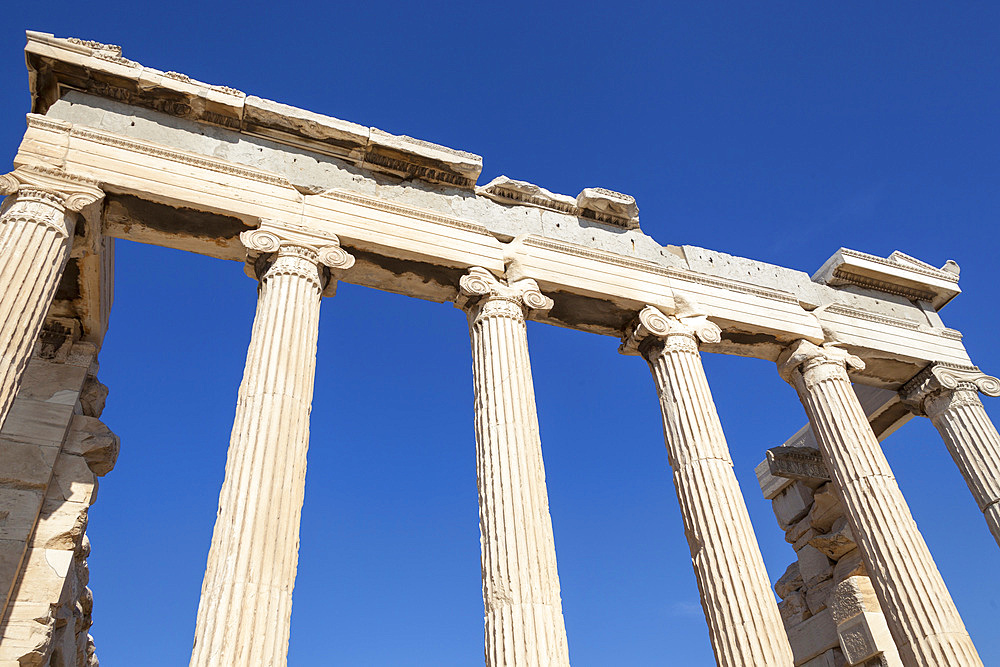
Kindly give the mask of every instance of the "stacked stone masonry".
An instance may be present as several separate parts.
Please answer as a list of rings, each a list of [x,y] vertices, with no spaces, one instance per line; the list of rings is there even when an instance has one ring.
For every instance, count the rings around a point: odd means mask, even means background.
[[[883,665],[897,667],[902,664],[856,545],[842,505],[833,491],[831,482],[822,480],[792,481],[771,499],[776,519],[797,557],[773,586],[781,601],[778,606],[795,657],[794,665]],[[838,611],[857,590],[865,591],[856,607],[865,613],[861,616]],[[859,630],[868,641],[863,647],[851,639]]]
[[[461,307],[467,312],[471,347],[484,609],[484,654],[486,665],[570,665],[526,331],[527,319],[593,333],[648,362],[660,402],[667,452],[712,647],[719,666],[976,666],[982,664],[877,442],[917,414],[935,424],[995,537],[1000,544],[1000,438],[977,395],[1000,396],[1000,382],[973,366],[959,332],[945,326],[938,311],[960,293],[956,263],[935,267],[897,251],[885,258],[841,248],[813,275],[693,246],[662,245],[641,230],[635,198],[603,188],[585,187],[575,198],[504,176],[479,187],[482,157],[296,108],[135,63],[114,45],[29,32],[26,50],[32,106],[12,170],[0,182],[0,416],[0,666],[97,666],[92,639],[86,527],[98,480],[115,466],[119,441],[99,419],[107,391],[95,377],[113,298],[116,237],[241,262],[259,296],[195,626],[191,667],[282,667],[286,659],[306,467],[320,303],[341,281]],[[797,559],[771,589],[701,360],[706,351],[775,361],[803,403],[809,424],[759,466],[757,478]]]
[[[96,379],[97,366],[95,346],[77,341],[79,329],[64,321],[49,321],[24,373],[20,389],[0,432],[0,489],[5,514],[0,521],[0,580],[5,584],[0,632],[0,664],[43,667],[95,667],[98,663],[90,634],[93,595],[88,587],[87,560],[91,548],[86,532],[89,508],[96,498],[97,478],[114,468],[120,442],[99,419],[108,390]]]

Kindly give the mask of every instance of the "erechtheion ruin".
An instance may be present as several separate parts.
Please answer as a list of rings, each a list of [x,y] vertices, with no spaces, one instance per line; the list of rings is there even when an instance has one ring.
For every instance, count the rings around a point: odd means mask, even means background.
[[[99,420],[107,391],[97,378],[97,360],[113,297],[115,238],[129,239],[242,263],[258,301],[196,623],[192,667],[277,666],[286,663],[321,299],[334,296],[338,280],[438,302],[452,302],[467,313],[472,354],[487,665],[570,665],[526,336],[526,319],[609,336],[608,344],[648,362],[659,395],[667,452],[716,661],[723,666],[933,665],[963,667],[982,663],[878,443],[912,416],[926,416],[936,426],[996,539],[1000,541],[1000,440],[977,395],[1000,396],[1000,382],[980,372],[967,355],[960,333],[944,325],[937,311],[959,293],[957,264],[937,268],[898,252],[886,258],[841,248],[813,275],[690,246],[661,245],[641,231],[634,198],[597,187],[569,197],[506,176],[478,186],[481,157],[284,105],[130,61],[117,46],[30,32],[25,47],[33,107],[11,171],[1,177],[0,264],[0,580],[3,589],[0,665],[97,665],[90,627],[92,595],[87,586],[87,513],[98,477],[113,469],[120,442]],[[768,359],[800,396],[809,424],[782,446],[768,450],[756,474],[798,559],[771,588],[701,361],[700,350]]]

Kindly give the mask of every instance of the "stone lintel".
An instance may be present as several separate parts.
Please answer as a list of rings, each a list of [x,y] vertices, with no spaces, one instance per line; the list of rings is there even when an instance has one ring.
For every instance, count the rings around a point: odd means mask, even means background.
[[[204,127],[205,120],[181,117],[151,105],[93,91],[69,91],[47,110],[52,116],[29,115],[28,130],[14,163],[20,165],[71,163],[109,188],[103,223],[104,234],[240,261],[246,256],[238,235],[261,217],[295,218],[306,225],[334,229],[358,263],[345,278],[356,284],[440,302],[455,300],[457,281],[469,266],[484,266],[497,275],[519,263],[557,303],[551,311],[531,318],[587,332],[619,337],[637,311],[650,302],[670,311],[676,298],[697,298],[722,331],[721,341],[704,345],[706,351],[774,360],[789,343],[799,339],[822,342],[825,330],[867,363],[857,380],[893,390],[933,360],[969,363],[958,332],[931,321],[923,308],[894,296],[844,290],[815,283],[801,272],[693,247],[662,246],[637,229],[624,229],[561,212],[552,200],[570,207],[571,198],[543,192],[548,206],[511,206],[486,195],[472,197],[447,183],[417,187],[351,168],[360,165],[364,127],[304,112],[293,123],[317,145],[290,149],[295,128],[273,129],[268,142],[252,137],[246,128]],[[115,61],[115,48],[51,39],[32,39],[37,48],[69,61],[86,53],[86,66],[134,69]],[[259,104],[259,127],[294,115],[289,107],[241,98],[245,120],[249,106]],[[396,155],[398,140],[367,128],[368,141],[385,142],[386,156]],[[624,198],[590,189],[605,200],[607,212],[630,205]],[[184,78],[163,73],[163,85],[185,84]],[[313,153],[316,164],[299,159],[304,149]],[[322,156],[347,154],[345,165]],[[163,99],[172,99],[170,89],[161,89]],[[432,155],[438,148],[421,144]]]

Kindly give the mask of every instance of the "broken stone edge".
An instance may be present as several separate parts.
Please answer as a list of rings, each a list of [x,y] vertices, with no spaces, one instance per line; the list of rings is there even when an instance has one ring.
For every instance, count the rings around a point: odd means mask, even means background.
[[[476,194],[484,196],[503,204],[526,205],[584,218],[628,230],[639,228],[638,208],[634,197],[602,188],[585,188],[575,199],[566,195],[556,194],[529,182],[517,180],[501,175],[484,186],[476,188]]]
[[[206,124],[216,125],[340,159],[369,170],[402,178],[472,189],[482,169],[482,158],[474,154],[356,124],[249,95],[232,88],[207,84],[177,72],[164,72],[125,58],[119,46],[74,38],[58,38],[48,33],[28,31],[25,54],[32,100],[32,113],[43,114],[68,90],[76,90]]]

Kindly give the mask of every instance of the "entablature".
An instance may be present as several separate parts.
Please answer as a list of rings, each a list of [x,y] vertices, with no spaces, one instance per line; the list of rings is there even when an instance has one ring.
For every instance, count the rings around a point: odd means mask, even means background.
[[[482,163],[478,157],[420,142],[254,98],[125,61],[113,47],[29,33],[28,60],[33,82],[33,112],[14,166],[56,169],[97,180],[106,194],[100,219],[103,234],[240,261],[247,257],[239,233],[257,226],[262,218],[280,220],[335,235],[356,261],[340,280],[435,301],[454,301],[462,274],[475,265],[511,280],[531,277],[555,303],[551,310],[530,315],[537,320],[618,338],[640,309],[650,304],[669,314],[681,303],[693,303],[723,330],[720,342],[704,344],[704,350],[774,360],[791,341],[838,342],[867,363],[856,379],[861,383],[896,388],[932,361],[969,365],[959,332],[943,327],[932,304],[855,283],[843,288],[814,281],[806,273],[691,246],[661,245],[638,228],[634,198],[608,191],[587,188],[575,200],[510,178],[473,190]],[[394,143],[398,156],[435,155],[434,169],[452,169],[472,180],[461,186],[427,172],[388,168],[367,156],[373,141]],[[238,124],[208,116],[211,99],[241,109]],[[183,92],[190,110],[164,104]],[[928,277],[913,260],[898,270]],[[115,71],[114,88],[104,86]],[[268,111],[248,113],[256,105]]]

